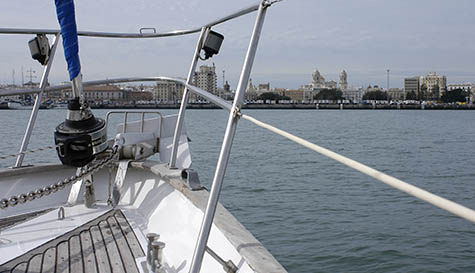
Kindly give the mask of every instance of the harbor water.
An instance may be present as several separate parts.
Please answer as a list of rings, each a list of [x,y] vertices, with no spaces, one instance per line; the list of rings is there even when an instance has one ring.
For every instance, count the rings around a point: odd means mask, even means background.
[[[475,272],[475,225],[391,188],[373,179],[280,137],[241,120],[236,134],[220,200],[245,227],[254,234],[288,271],[297,273],[330,272]],[[475,111],[320,110],[246,110],[245,113],[398,178],[471,208],[475,208]],[[209,190],[217,161],[227,119],[227,112],[220,110],[189,110],[186,117],[186,124],[191,143],[193,166],[199,173],[201,181]],[[1,110],[0,114],[1,156],[18,152],[30,112],[21,110]],[[40,110],[39,117],[29,148],[33,149],[53,144],[54,127],[65,119],[65,110]],[[49,151],[25,155],[25,164],[59,163],[55,153]],[[14,159],[0,161],[0,167],[13,166]],[[108,110],[93,110],[96,116],[104,117]],[[164,114],[176,113],[176,110],[163,110]]]

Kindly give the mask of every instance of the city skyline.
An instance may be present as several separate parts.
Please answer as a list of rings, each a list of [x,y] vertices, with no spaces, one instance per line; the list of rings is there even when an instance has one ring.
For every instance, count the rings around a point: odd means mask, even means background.
[[[474,49],[475,39],[466,31],[475,25],[470,13],[475,4],[470,1],[459,1],[455,4],[442,1],[372,1],[321,1],[287,0],[274,5],[268,14],[252,75],[254,82],[271,82],[275,87],[296,88],[311,81],[311,73],[317,66],[327,79],[337,81],[341,70],[346,69],[349,86],[386,85],[386,69],[390,69],[390,87],[403,87],[404,78],[416,75],[424,75],[431,71],[448,76],[448,84],[475,80],[475,74],[471,65],[475,60]],[[80,54],[85,80],[131,76],[154,76],[159,75],[186,76],[196,38],[195,34],[180,38],[168,38],[152,40],[129,40],[80,38]],[[160,31],[194,27],[256,2],[248,0],[238,1],[206,1],[212,9],[203,8],[200,1],[174,1],[168,0],[156,2],[138,1],[132,6],[116,0],[112,6],[107,1],[86,1],[76,2],[78,26],[79,30],[129,32],[138,32],[139,27],[155,27]],[[208,65],[215,61],[220,70],[226,70],[226,78],[232,86],[236,85],[255,15],[249,15],[214,29],[225,36],[220,54],[209,61],[200,64]],[[26,1],[0,3],[0,26],[24,28],[59,28],[52,2],[25,0]],[[41,67],[30,58],[26,42],[34,35],[2,35],[3,54],[0,69],[0,83],[11,83],[14,68],[16,83],[21,82],[21,65],[26,70],[30,68],[37,71],[37,78],[41,75]],[[51,82],[55,83],[67,80],[62,50],[58,51],[51,74]]]

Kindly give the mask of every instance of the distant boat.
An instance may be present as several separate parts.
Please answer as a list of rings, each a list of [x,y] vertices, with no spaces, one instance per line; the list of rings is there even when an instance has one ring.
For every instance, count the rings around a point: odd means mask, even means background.
[[[12,102],[8,102],[8,109],[19,110],[31,110],[33,109],[33,105],[28,104],[24,103],[11,101]]]
[[[44,102],[40,104],[39,109],[51,109],[53,108],[53,104],[48,103]]]
[[[67,109],[68,105],[68,103],[66,102],[58,102],[54,104],[54,108],[63,109]]]

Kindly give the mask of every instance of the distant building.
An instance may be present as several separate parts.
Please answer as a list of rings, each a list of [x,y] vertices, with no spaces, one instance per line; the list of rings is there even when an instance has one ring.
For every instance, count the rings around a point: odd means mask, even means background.
[[[83,86],[83,95],[87,101],[101,102],[108,101],[119,101],[125,99],[125,91],[121,90],[120,87],[113,85],[96,85],[92,86]],[[66,89],[63,93],[64,97],[63,98],[71,98],[71,89]]]
[[[414,92],[414,94],[419,95],[420,89],[420,80],[419,76],[415,76],[413,77],[409,77],[404,79],[404,91],[407,97],[408,92],[409,93]]]
[[[223,97],[221,96],[223,95],[218,93],[217,82],[216,68],[214,63],[213,62],[213,66],[200,66],[200,68],[199,72],[195,72],[194,77],[194,85],[217,96]],[[193,96],[192,95],[192,100],[197,97]],[[198,98],[199,100],[199,95]]]
[[[318,94],[318,91],[310,90],[303,90],[303,98],[304,96],[303,100],[306,102],[312,102],[315,95]]]
[[[224,91],[226,92],[230,92],[231,90],[230,91],[230,86],[228,82],[229,81],[226,81],[223,87]]]
[[[467,82],[465,83],[453,84],[449,84],[447,89],[450,91],[457,89],[461,89],[467,92],[468,97],[467,98],[467,102],[469,103],[473,103],[475,100],[475,84],[469,83],[471,82]]]
[[[313,89],[317,89],[324,88],[325,82],[325,78],[322,76],[318,70],[319,69],[315,69],[313,73],[312,74],[312,87]]]
[[[337,87],[337,82],[332,80],[328,81],[326,81],[325,84],[324,89],[336,89]]]
[[[337,82],[333,80],[327,81],[325,79],[316,68],[312,74],[312,83],[303,85],[301,87],[302,90],[307,91],[317,91],[316,93],[321,90],[324,89],[336,89],[337,87]],[[347,73],[343,70],[340,74],[340,88],[344,89],[348,88],[347,77]]]
[[[303,93],[304,95],[304,91],[300,89],[301,90],[292,90],[281,88],[277,88],[273,90],[273,92],[279,94],[280,96],[284,96],[288,97],[292,100],[296,102],[302,102],[304,98]]]
[[[281,92],[279,92],[280,95],[290,97],[291,100],[297,102],[302,102],[304,99],[304,91],[302,90],[285,90]]]
[[[384,90],[377,85],[372,86],[370,85],[369,85],[366,89],[366,92],[377,91],[382,91]]]
[[[172,103],[176,103],[177,101],[182,99],[184,90],[184,86],[182,83],[167,81],[158,81],[156,86],[156,90],[153,94],[153,100],[156,102]]]
[[[390,88],[387,92],[388,95],[391,100],[404,100],[405,98],[405,93],[403,89],[397,88]]]
[[[230,84],[229,84],[227,80],[224,85],[222,90],[221,91],[218,87],[218,92],[222,94],[222,98],[226,100],[233,100],[234,98],[234,94],[231,90]]]
[[[309,91],[313,91],[314,89],[313,90],[313,85],[311,84],[306,84],[302,85],[300,89],[302,90]]]
[[[339,79],[340,77],[339,85],[341,90],[346,90],[348,88],[347,75],[346,71],[344,70],[342,70],[341,74],[340,72],[340,76]]]
[[[467,92],[473,90],[474,84],[473,84],[469,82],[465,82],[467,83],[463,83],[449,84],[447,89],[450,91],[457,89],[461,89]]]
[[[347,90],[342,90],[342,96],[346,99],[354,103],[359,103],[363,100],[362,99],[364,93],[363,90],[359,89],[345,89]]]
[[[430,99],[440,99],[441,95],[446,91],[446,82],[447,84],[446,76],[441,75],[437,75],[436,72],[429,72],[428,75],[424,76],[421,77],[421,90],[425,87],[427,91],[426,90],[426,94],[423,94],[425,98]]]
[[[259,84],[258,86],[258,90],[260,91],[269,92],[271,91],[270,87],[270,83],[266,83],[268,84]]]
[[[138,101],[149,102],[153,100],[153,93],[148,91],[127,91],[126,93],[125,91],[126,100],[129,102],[136,102]]]
[[[248,82],[248,85],[246,89],[245,96],[245,100],[251,101],[252,100],[256,100],[258,96],[257,91],[255,87],[252,82],[252,81],[251,77]]]

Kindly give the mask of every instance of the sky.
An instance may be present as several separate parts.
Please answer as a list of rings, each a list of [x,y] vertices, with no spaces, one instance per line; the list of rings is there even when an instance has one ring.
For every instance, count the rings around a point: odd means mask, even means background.
[[[386,69],[390,69],[390,87],[403,87],[403,77],[423,75],[433,71],[447,76],[448,83],[475,82],[475,18],[472,14],[475,10],[475,0],[442,1],[437,0],[285,0],[274,5],[268,10],[251,76],[254,84],[271,82],[271,87],[289,88],[294,89],[311,82],[311,74],[316,68],[328,80],[337,80],[341,70],[346,69],[349,84],[355,87],[373,85],[386,87],[387,75]],[[141,0],[129,1],[82,0],[75,1],[78,30],[113,32],[138,32],[141,27],[154,27],[158,32],[194,28],[247,6],[258,3],[254,0]],[[144,76],[162,76],[185,77],[189,68],[198,34],[193,34],[181,37],[152,39],[105,39],[85,37],[79,37],[80,56],[84,81],[108,78]],[[225,36],[219,55],[199,64],[210,65],[215,62],[218,77],[218,87],[223,85],[223,69],[231,87],[235,90],[255,19],[256,12],[212,28]],[[54,1],[22,0],[18,1],[0,1],[0,27],[59,29],[55,12]],[[25,81],[29,80],[26,70],[36,70],[34,81],[39,81],[42,71],[41,64],[31,59],[27,43],[34,35],[0,35],[0,84],[12,83],[14,70],[16,83],[22,83],[21,71],[23,67]],[[57,83],[68,79],[64,55],[59,47],[50,76],[50,82]]]

